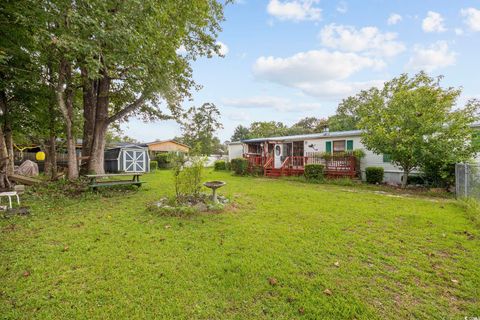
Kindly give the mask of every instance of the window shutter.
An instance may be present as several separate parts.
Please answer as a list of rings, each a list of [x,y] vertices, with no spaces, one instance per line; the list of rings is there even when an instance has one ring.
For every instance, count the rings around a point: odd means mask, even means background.
[[[391,159],[390,154],[383,154],[383,160],[384,164],[386,162],[391,162]]]
[[[349,151],[353,151],[353,140],[347,140],[346,143],[346,150]]]
[[[326,141],[326,146],[325,148],[326,152],[331,153],[332,151],[332,142],[330,141]]]

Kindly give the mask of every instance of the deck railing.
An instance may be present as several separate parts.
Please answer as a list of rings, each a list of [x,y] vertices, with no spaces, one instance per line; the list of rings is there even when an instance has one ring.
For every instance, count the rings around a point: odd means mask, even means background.
[[[353,177],[357,175],[356,164],[356,158],[353,156],[341,156],[321,157],[317,154],[307,154],[307,156],[286,156],[283,160],[280,168],[282,175],[293,172],[291,170],[303,170],[306,164],[321,164],[325,166],[325,175],[332,177]],[[245,154],[244,155],[248,162],[249,170],[253,170],[255,168],[262,168],[263,166],[264,173],[273,167],[274,156],[262,157],[261,155]]]
[[[244,158],[247,159],[249,168],[257,167],[259,166],[263,166],[263,158],[261,155],[249,154],[244,154]]]

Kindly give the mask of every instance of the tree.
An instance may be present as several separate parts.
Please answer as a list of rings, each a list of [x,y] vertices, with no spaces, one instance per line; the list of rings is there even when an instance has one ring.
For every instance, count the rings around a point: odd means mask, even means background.
[[[321,132],[327,124],[328,121],[326,119],[313,117],[305,117],[294,124],[291,128],[299,128],[303,129],[303,133],[310,133]]]
[[[241,125],[238,125],[235,129],[233,135],[232,134],[231,141],[234,142],[244,140],[249,138],[250,136],[250,132],[249,128],[246,127]]]
[[[257,138],[277,136],[281,136],[286,134],[288,127],[281,122],[270,121],[268,122],[253,122],[250,126],[250,138]]]
[[[219,120],[220,113],[217,107],[212,103],[204,103],[200,108],[193,107],[189,109],[183,121],[181,121],[182,136],[179,140],[183,143],[191,147],[191,154],[210,155],[214,153],[217,153],[220,146],[220,140],[215,136],[215,132],[223,127]]]
[[[328,118],[328,126],[330,131],[342,131],[353,130],[358,129],[358,124],[360,120],[360,116],[358,113],[358,108],[362,100],[362,96],[365,92],[362,92],[356,96],[346,98],[342,100],[336,110],[336,114]]]
[[[362,137],[362,143],[369,149],[379,154],[389,154],[393,164],[398,165],[403,171],[402,187],[406,187],[408,174],[415,168],[424,168],[430,162],[442,167],[447,163],[454,163],[471,157],[475,152],[471,142],[473,134],[471,124],[476,120],[479,106],[478,101],[471,101],[464,109],[454,109],[456,101],[461,93],[461,89],[449,88],[441,88],[440,83],[442,77],[432,78],[422,72],[410,78],[406,73],[385,83],[383,89],[373,88],[360,94],[356,98],[358,103],[359,127],[364,130]]]

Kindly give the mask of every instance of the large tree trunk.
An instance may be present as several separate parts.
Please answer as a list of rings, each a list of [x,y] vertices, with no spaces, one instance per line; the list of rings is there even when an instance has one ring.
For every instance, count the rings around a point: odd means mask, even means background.
[[[5,128],[5,139],[8,157],[9,157],[7,165],[7,173],[9,174],[13,174],[14,172],[14,155],[13,138],[13,134],[10,123],[6,123]]]
[[[61,59],[59,68],[58,79],[58,83],[56,89],[56,94],[57,102],[65,122],[67,141],[68,167],[67,176],[70,181],[78,178],[78,165],[75,144],[75,139],[73,133],[73,92],[70,81],[71,73],[71,67],[65,59]]]
[[[104,152],[106,141],[105,136],[106,138],[106,134],[108,127],[108,123],[105,122],[101,123],[97,123],[95,127],[94,141],[92,146],[92,150],[90,155],[89,168],[89,172],[92,172],[96,174],[104,174]]]
[[[97,85],[98,81],[89,79],[88,76],[88,72],[84,66],[81,70],[82,79],[83,95],[83,116],[84,120],[83,131],[82,152],[82,156],[91,156],[92,147],[94,138],[95,130],[95,122],[97,98]],[[87,173],[89,165],[89,160],[86,160],[86,165],[81,168],[82,173]]]
[[[4,120],[2,131],[2,139],[5,146],[6,153],[5,157],[7,157],[6,162],[6,172],[9,174],[13,174],[14,170],[14,159],[13,138],[13,134],[10,121],[9,110],[7,102],[7,97],[4,91],[1,91],[0,96],[0,109],[3,112]],[[0,158],[4,158],[3,156]]]
[[[98,89],[96,105],[95,122],[93,133],[93,137],[88,168],[88,171],[97,174],[104,174],[104,154],[106,133],[107,133],[109,122],[109,115],[108,111],[109,101],[110,79],[105,69],[102,73],[102,78],[98,80]]]
[[[11,186],[10,182],[8,178],[7,170],[8,156],[3,130],[0,125],[0,191],[7,190],[11,188]]]

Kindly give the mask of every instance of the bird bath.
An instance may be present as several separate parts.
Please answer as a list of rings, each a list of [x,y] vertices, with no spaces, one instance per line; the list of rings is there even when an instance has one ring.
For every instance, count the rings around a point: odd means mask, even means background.
[[[223,181],[209,181],[202,184],[206,187],[212,189],[213,194],[212,195],[212,199],[214,203],[218,203],[218,201],[216,191],[219,188],[225,185],[227,183]]]

